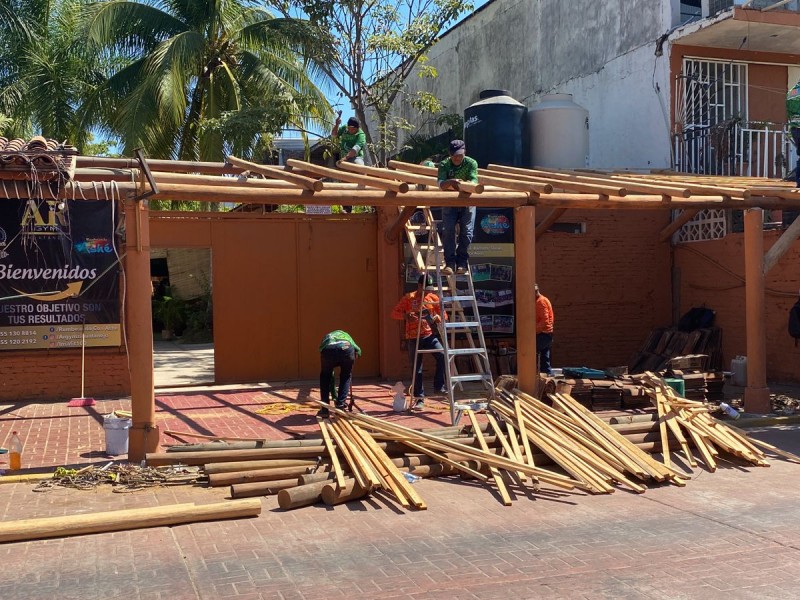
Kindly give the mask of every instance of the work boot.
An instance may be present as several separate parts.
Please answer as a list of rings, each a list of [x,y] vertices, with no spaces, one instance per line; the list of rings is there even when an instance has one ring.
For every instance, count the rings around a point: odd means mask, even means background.
[[[339,410],[345,411],[347,410],[347,406],[346,402],[336,402],[335,404],[335,408]]]
[[[331,415],[330,414],[328,407],[322,407],[316,414],[317,417],[322,418],[327,418]]]
[[[414,402],[412,406],[412,410],[419,411],[424,410],[425,406],[423,397],[419,397],[414,399]]]
[[[453,275],[454,271],[453,267],[449,265],[448,265],[441,269],[441,273],[446,276]]]

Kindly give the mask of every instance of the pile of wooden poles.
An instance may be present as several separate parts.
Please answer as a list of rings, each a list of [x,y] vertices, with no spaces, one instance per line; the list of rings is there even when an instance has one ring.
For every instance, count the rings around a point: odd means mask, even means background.
[[[318,419],[319,436],[298,440],[220,443],[172,447],[169,452],[147,455],[148,465],[181,464],[203,466],[211,486],[231,486],[231,497],[238,498],[277,494],[279,507],[290,509],[321,502],[332,505],[376,494],[411,509],[426,509],[426,504],[410,483],[418,477],[459,477],[479,481],[491,487],[506,506],[519,493],[530,496],[544,485],[562,490],[578,489],[594,494],[611,493],[619,486],[642,494],[652,482],[685,486],[688,475],[673,466],[669,450],[681,448],[692,466],[697,464],[688,446],[691,442],[710,470],[716,468],[715,456],[724,451],[758,465],[767,465],[763,453],[755,447],[759,444],[793,459],[798,458],[746,436],[710,417],[708,406],[680,398],[655,377],[650,381],[657,412],[615,415],[618,422],[612,424],[585,408],[568,394],[549,394],[550,405],[517,390],[497,389],[496,396],[483,416],[465,410],[466,426],[418,430],[366,415],[333,410],[330,419]],[[662,463],[649,453],[663,451]]]
[[[497,400],[492,403],[492,408],[500,414],[507,424],[518,432],[527,450],[529,442],[539,448],[575,479],[581,482],[590,493],[612,493],[618,484],[640,493],[646,492],[646,487],[633,481],[631,476],[643,481],[670,482],[680,486],[685,485],[684,477],[676,471],[657,461],[632,443],[567,394],[551,394],[552,407],[539,400],[519,391],[498,390]]]
[[[731,454],[757,466],[769,466],[764,453],[756,447],[759,442],[744,435],[739,431],[711,417],[712,408],[704,403],[678,397],[674,390],[665,384],[664,380],[649,374],[644,380],[652,386],[648,391],[657,410],[661,437],[663,459],[666,465],[671,465],[670,449],[670,434],[680,448],[689,465],[694,468],[699,466],[689,442],[699,454],[706,468],[713,473],[717,468],[717,463],[721,451]]]

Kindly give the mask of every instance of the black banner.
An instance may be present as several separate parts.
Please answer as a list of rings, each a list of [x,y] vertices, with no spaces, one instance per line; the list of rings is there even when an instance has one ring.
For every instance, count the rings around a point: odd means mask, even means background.
[[[86,346],[114,346],[120,344],[119,258],[116,235],[117,219],[114,203],[110,201],[67,200],[62,202],[38,200],[1,200],[0,205],[0,350],[79,347],[84,339]]]
[[[514,288],[514,251],[513,208],[478,208],[472,242],[469,249],[470,256],[469,260],[483,332],[490,337],[509,337],[515,335]],[[406,243],[406,290],[412,290],[416,288],[418,273],[411,256],[410,249]],[[420,224],[424,219],[421,212],[417,212],[412,218],[412,223]],[[434,220],[441,220],[441,210],[435,208],[431,210]],[[424,237],[420,242],[426,242]]]

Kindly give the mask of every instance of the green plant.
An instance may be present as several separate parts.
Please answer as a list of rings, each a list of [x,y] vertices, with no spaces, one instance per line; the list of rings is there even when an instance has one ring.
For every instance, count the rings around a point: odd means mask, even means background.
[[[162,323],[164,329],[173,332],[180,331],[184,326],[186,322],[186,306],[184,301],[172,296],[165,296],[155,301],[154,313],[154,317]]]

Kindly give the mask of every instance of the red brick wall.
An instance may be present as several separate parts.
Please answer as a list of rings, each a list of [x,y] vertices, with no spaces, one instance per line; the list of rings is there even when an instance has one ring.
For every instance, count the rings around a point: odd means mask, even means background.
[[[15,402],[29,400],[62,400],[81,396],[81,354],[79,350],[69,350],[43,351],[5,352],[0,355],[0,402]],[[123,348],[103,349],[86,349],[85,397],[124,397],[130,394],[130,382],[126,355]]]
[[[730,369],[730,361],[738,355],[746,355],[744,258],[743,234],[728,234],[724,239],[675,246],[675,264],[680,271],[679,280],[680,310],[684,312],[694,306],[706,305],[716,311],[716,324],[723,329],[723,358],[726,369]],[[788,312],[796,300],[800,286],[800,247],[797,243],[768,273],[765,284],[767,352],[767,377],[769,382],[800,382],[800,347],[795,348],[793,339],[787,333]],[[766,251],[776,242],[782,231],[766,231],[764,243]]]
[[[669,211],[586,211],[568,210],[558,222],[586,222],[586,234],[574,234],[548,232],[536,243],[537,279],[541,291],[553,304],[555,319],[553,366],[584,366],[599,368],[626,365],[634,353],[639,350],[653,328],[667,325],[671,323],[670,243],[657,241],[659,233],[669,222]],[[540,221],[546,214],[547,210],[541,210]]]

